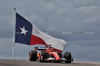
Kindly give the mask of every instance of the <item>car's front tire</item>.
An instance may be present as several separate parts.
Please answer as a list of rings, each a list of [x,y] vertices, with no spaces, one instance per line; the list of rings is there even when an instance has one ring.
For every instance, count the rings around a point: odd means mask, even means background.
[[[65,63],[71,63],[71,57],[72,57],[70,52],[65,52],[64,55],[65,60],[66,59]]]

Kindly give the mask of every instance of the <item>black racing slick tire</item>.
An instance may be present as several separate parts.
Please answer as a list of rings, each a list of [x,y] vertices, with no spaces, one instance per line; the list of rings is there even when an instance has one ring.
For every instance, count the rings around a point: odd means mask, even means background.
[[[71,63],[71,57],[72,57],[70,52],[65,52],[64,54],[64,58],[68,61],[65,61],[65,63]]]
[[[37,59],[37,51],[33,50],[29,52],[29,60],[32,61],[36,61]]]
[[[43,56],[43,59],[46,59],[46,52],[45,51],[41,51],[41,55]]]
[[[45,62],[46,56],[46,52],[45,51],[41,51],[41,55],[39,57],[39,62]]]

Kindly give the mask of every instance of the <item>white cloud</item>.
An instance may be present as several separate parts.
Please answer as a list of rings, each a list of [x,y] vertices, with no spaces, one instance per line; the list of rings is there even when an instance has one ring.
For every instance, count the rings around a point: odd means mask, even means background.
[[[98,24],[99,20],[100,22],[100,17],[99,19],[100,16],[96,16],[97,17],[88,18],[90,19],[85,20],[85,23],[93,23]]]

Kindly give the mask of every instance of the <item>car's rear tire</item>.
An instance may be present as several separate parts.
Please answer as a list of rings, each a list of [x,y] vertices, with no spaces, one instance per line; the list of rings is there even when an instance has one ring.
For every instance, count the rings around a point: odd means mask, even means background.
[[[29,60],[32,61],[36,61],[37,59],[37,51],[33,50],[29,52]]]
[[[45,51],[41,51],[41,55],[43,56],[43,59],[46,59],[46,52]]]
[[[46,56],[46,52],[45,51],[41,51],[41,55],[39,57],[39,62],[45,62]]]
[[[64,62],[66,63],[71,63],[71,57],[72,57],[70,52],[65,52],[64,55],[64,59],[65,57],[67,61]]]

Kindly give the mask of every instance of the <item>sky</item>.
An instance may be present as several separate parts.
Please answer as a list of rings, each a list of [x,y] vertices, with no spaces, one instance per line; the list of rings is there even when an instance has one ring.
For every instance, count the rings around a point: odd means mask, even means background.
[[[54,36],[54,37],[63,39],[68,42],[67,43],[63,52],[70,51],[75,61],[83,61],[96,62],[100,62],[100,24],[100,0],[0,0],[0,58],[9,59],[13,58],[12,57],[13,38],[13,31],[14,13],[14,8],[16,8],[16,12],[17,12],[33,24],[39,29],[44,32],[48,33],[50,35]],[[15,43],[15,58],[18,59],[28,59],[28,55],[29,51],[34,49],[35,46],[29,46],[17,43]]]

